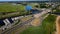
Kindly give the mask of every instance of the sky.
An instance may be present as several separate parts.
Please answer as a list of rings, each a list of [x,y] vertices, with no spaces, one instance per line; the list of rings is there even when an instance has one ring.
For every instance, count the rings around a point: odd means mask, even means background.
[[[50,1],[48,0],[0,0],[1,1]],[[50,0],[53,1],[60,1],[60,0]]]
[[[0,0],[1,1],[43,1],[41,0]],[[45,1],[47,0],[43,0]]]

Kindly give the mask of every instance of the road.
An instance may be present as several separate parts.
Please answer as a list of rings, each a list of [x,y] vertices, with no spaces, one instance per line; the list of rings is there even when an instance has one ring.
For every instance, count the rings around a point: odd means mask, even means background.
[[[11,28],[11,29],[3,31],[1,34],[12,34],[10,33],[14,31],[12,30],[16,30],[21,27],[24,26],[24,25],[29,23],[37,17],[38,19],[39,17],[42,22],[41,18],[42,19],[41,17],[43,17],[41,16],[45,14],[49,12],[47,11],[43,11],[37,14],[35,14],[33,15],[35,16],[30,19],[24,22],[19,24],[14,27]],[[46,17],[47,17],[47,16],[46,15]]]
[[[2,32],[1,34],[12,34],[10,33],[14,31],[12,30],[15,30],[25,25],[26,24],[30,23],[34,18],[33,16],[32,18],[28,20],[23,23],[21,23],[10,29]]]
[[[48,17],[49,14],[47,13],[51,11],[49,9],[45,10],[37,14],[34,14],[34,17],[36,17],[36,18],[40,18],[41,21],[40,22],[42,22],[45,18]],[[45,15],[44,18],[43,15]],[[45,14],[46,14],[46,15]]]
[[[26,15],[28,16],[20,16],[12,18],[11,16],[11,18],[16,20],[12,20],[15,22],[11,24],[11,23],[8,24],[1,27],[0,26],[0,30],[3,30],[4,27],[4,29],[7,28],[8,29],[12,27],[10,26],[12,26],[18,22],[19,19],[20,22],[24,22],[33,17],[30,15]],[[7,17],[7,19],[8,19],[8,18]],[[25,20],[24,21],[24,19],[25,19]]]
[[[41,12],[37,14],[33,14],[35,15],[33,16],[37,18],[42,17],[42,15],[46,14],[51,11],[48,9],[46,9]]]
[[[48,17],[49,14],[47,13],[51,11],[52,10],[47,9],[45,10],[44,10],[37,14],[34,14],[35,19],[36,18],[34,22],[32,24],[33,26],[37,26],[42,25],[42,21],[47,17]],[[45,16],[43,16],[44,14]],[[45,15],[45,14],[46,14],[47,15]],[[38,20],[38,21],[37,22],[37,20]],[[40,22],[39,23],[39,21],[40,21]]]

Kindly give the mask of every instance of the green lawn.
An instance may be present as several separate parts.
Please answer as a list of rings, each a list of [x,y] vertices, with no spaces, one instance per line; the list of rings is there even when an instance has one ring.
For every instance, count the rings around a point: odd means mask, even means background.
[[[35,27],[32,26],[28,28],[19,34],[53,34],[55,30],[55,20],[56,16],[52,15],[50,15],[43,21],[41,26]]]
[[[16,12],[18,10],[19,11],[23,11],[25,9],[23,5],[19,4],[18,6],[18,4],[14,5],[11,3],[2,3],[4,4],[0,4],[0,12]]]
[[[12,5],[14,4],[10,3],[2,3],[4,4],[0,4],[0,18],[4,18],[2,16],[6,17],[10,17],[14,16],[23,15],[29,14],[29,12],[25,11],[25,6],[21,4]],[[15,12],[19,12],[19,14],[16,13],[16,14],[13,14],[11,15],[12,14],[8,15],[10,13],[15,13]],[[4,16],[5,15],[7,16]]]

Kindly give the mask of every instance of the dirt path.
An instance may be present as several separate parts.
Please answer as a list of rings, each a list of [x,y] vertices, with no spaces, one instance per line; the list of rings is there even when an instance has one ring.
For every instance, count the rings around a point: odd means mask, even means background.
[[[56,32],[57,30],[56,34],[60,34],[60,16],[58,16],[56,20]]]
[[[31,23],[31,25],[36,26],[37,26],[41,25],[42,21],[47,17],[48,17],[49,14],[45,15],[47,16],[41,17],[41,16],[37,18],[34,19]]]
[[[39,26],[40,24],[40,18],[35,18],[31,23],[32,26]]]

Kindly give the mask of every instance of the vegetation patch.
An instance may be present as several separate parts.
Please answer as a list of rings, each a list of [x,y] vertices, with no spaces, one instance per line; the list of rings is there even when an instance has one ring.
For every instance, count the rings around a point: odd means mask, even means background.
[[[41,26],[34,27],[32,26],[28,28],[19,34],[53,34],[55,30],[55,24],[56,16],[54,15],[50,15],[44,20],[43,21]]]

